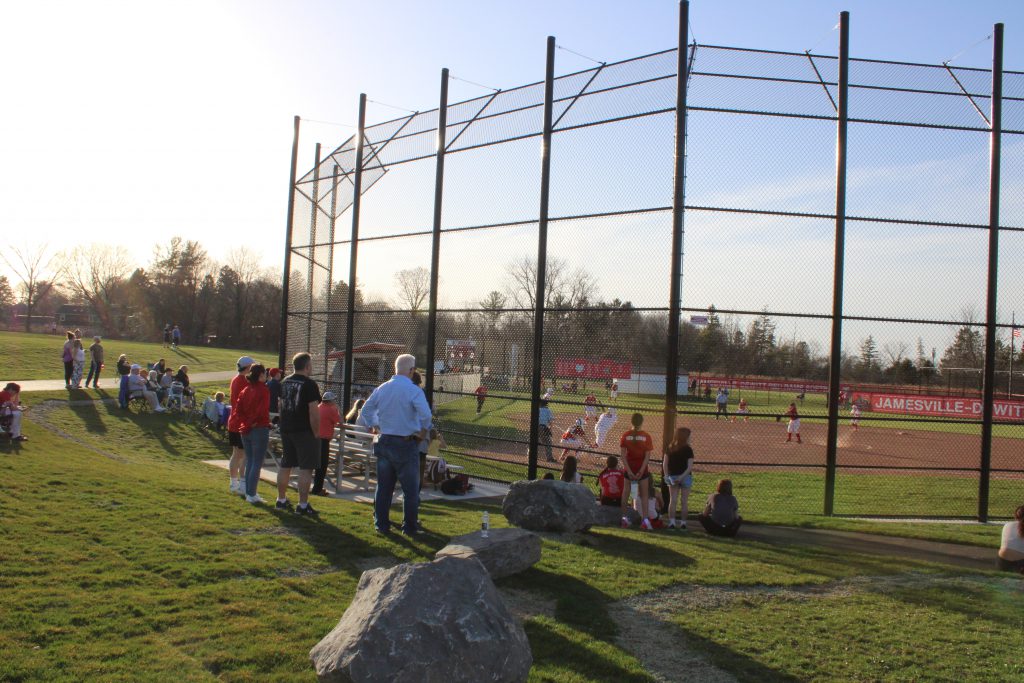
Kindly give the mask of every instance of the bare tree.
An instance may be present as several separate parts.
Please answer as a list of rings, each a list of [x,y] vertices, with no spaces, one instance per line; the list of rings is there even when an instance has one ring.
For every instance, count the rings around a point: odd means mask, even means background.
[[[117,329],[112,313],[114,301],[118,293],[132,273],[135,265],[127,249],[120,245],[114,246],[96,243],[86,248],[74,248],[62,253],[60,259],[67,286],[76,297],[86,302],[98,316],[104,329],[109,333]]]
[[[401,304],[414,313],[422,310],[423,305],[430,293],[430,270],[421,267],[398,271],[394,276],[398,290],[398,296]]]
[[[20,281],[18,287],[26,307],[25,331],[29,332],[33,312],[37,305],[54,290],[60,271],[55,255],[46,243],[21,246],[8,245],[6,250],[0,250],[0,257]]]
[[[581,269],[571,271],[566,261],[558,257],[548,258],[545,276],[545,307],[578,308],[586,305],[593,295],[596,287],[593,277]],[[537,277],[536,264],[531,258],[524,256],[510,263],[507,269],[506,293],[516,308],[531,309],[535,308]]]
[[[904,342],[901,341],[897,342],[887,343],[883,345],[883,352],[886,358],[889,362],[889,367],[897,365],[905,359],[909,350],[909,346]]]

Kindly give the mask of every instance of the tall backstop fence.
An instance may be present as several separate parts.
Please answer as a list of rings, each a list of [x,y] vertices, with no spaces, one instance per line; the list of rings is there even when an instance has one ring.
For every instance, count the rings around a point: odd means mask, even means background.
[[[296,168],[300,121],[296,119],[286,250],[282,361],[301,350],[313,353],[316,377],[342,394],[345,408],[389,377],[396,354],[415,353],[446,444],[443,455],[475,476],[508,481],[560,471],[562,454],[575,455],[585,476],[599,473],[637,412],[656,439],[655,464],[678,426],[690,427],[697,460],[692,506],[699,506],[718,478],[732,478],[747,513],[765,519],[817,514],[1002,518],[1024,501],[1024,390],[1014,306],[1024,290],[1024,74],[1002,68],[1002,25],[994,27],[992,69],[851,58],[848,14],[840,18],[838,56],[687,43],[687,6],[681,5],[678,48],[556,76],[557,43],[549,38],[544,81],[448,103],[449,73],[442,69],[438,107],[370,126],[361,96],[358,132],[330,152],[317,145],[315,167],[300,176]]]

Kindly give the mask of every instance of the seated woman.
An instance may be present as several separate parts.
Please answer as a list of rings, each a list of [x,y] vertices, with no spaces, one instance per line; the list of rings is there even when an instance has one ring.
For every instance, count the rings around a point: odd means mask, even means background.
[[[128,376],[128,385],[127,389],[129,398],[140,396],[145,399],[153,411],[159,413],[165,412],[165,409],[159,404],[156,393],[149,389],[146,377],[140,374],[141,369],[139,365],[135,364],[130,367],[130,373]]]
[[[715,493],[710,495],[703,512],[698,519],[709,535],[734,537],[741,525],[742,519],[738,514],[738,501],[732,494],[732,482],[728,479],[723,479],[718,482]]]
[[[582,481],[582,477],[578,471],[578,464],[576,456],[572,455],[567,455],[563,462],[563,468],[559,479],[564,482],[580,484]]]
[[[1004,524],[1001,543],[998,555],[997,562],[999,569],[1024,574],[1024,504],[1015,510],[1015,521]]]
[[[181,365],[174,377],[174,381],[181,383],[183,387],[183,396],[190,397],[194,396],[194,390],[189,385],[190,383],[188,375],[189,369],[187,365]]]
[[[161,386],[159,373],[155,370],[151,370],[148,374],[146,385],[149,390],[157,394],[158,402],[163,404],[166,398],[168,392]]]
[[[28,408],[20,403],[20,396],[21,386],[12,382],[7,384],[0,393],[0,417],[6,418],[6,425],[7,435],[14,441],[27,441],[28,437],[24,436],[21,431],[22,413]]]

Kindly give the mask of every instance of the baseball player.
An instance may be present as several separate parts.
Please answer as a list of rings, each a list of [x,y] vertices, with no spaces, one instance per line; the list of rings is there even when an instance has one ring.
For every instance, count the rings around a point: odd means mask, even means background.
[[[554,388],[550,387],[545,390],[541,400],[546,401],[550,401],[553,396],[554,392]]]
[[[580,455],[579,450],[583,448],[590,448],[590,444],[587,442],[584,427],[584,421],[578,418],[573,425],[562,434],[561,443],[563,447],[563,451],[560,456],[560,461],[564,461],[565,457],[572,451],[578,459]]]
[[[614,407],[607,409],[598,416],[594,429],[595,438],[594,445],[595,449],[600,447],[617,420],[617,414]]]
[[[859,429],[859,422],[861,415],[861,409],[859,404],[855,402],[851,407],[851,424],[854,430]]]
[[[597,418],[597,398],[592,392],[584,398],[584,405],[585,421],[589,423],[593,419]]]
[[[743,416],[744,422],[748,422],[750,413],[748,404],[745,398],[741,397],[738,404],[737,411],[737,415]]]
[[[795,435],[797,443],[802,443],[800,435],[800,420],[795,402],[791,402],[785,415],[788,417],[787,432],[787,442],[791,442],[794,435]]]
[[[617,398],[619,388],[617,382],[618,381],[613,381],[611,387],[609,391],[609,397],[611,401],[615,401]]]

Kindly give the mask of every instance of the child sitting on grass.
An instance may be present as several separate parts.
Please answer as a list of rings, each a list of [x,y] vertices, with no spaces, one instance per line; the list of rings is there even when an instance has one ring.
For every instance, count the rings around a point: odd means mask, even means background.
[[[226,422],[226,407],[224,404],[225,393],[221,392],[217,392],[214,396],[206,398],[203,408],[203,413],[209,425],[215,427],[219,432]]]

